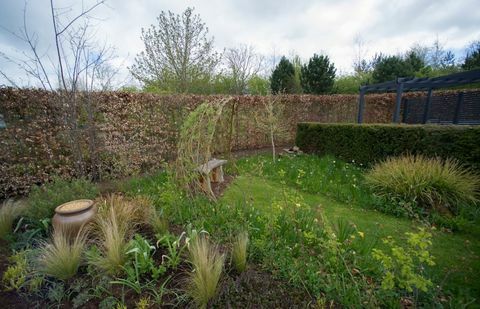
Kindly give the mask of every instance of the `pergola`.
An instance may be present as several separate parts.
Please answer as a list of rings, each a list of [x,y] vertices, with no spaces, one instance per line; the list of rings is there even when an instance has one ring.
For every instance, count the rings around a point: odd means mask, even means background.
[[[400,123],[400,115],[402,95],[403,91],[428,91],[424,114],[424,123],[426,123],[431,107],[431,103],[432,91],[436,89],[445,88],[480,82],[480,69],[470,71],[458,73],[432,78],[398,78],[395,80],[372,85],[367,85],[360,87],[360,92],[358,114],[357,122],[362,124],[365,105],[365,94],[368,92],[381,92],[396,91],[396,99],[395,110],[393,116],[393,123]],[[463,92],[459,92],[457,102],[455,117],[458,121],[458,115],[463,102]]]

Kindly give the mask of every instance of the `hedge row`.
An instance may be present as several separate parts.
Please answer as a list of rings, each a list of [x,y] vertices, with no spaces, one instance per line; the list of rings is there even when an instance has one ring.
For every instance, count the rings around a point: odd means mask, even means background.
[[[395,156],[407,153],[456,159],[480,172],[480,126],[414,125],[361,124],[332,124],[310,123],[299,123],[297,127],[296,144],[306,152],[323,155],[330,154],[347,161],[353,161],[368,166],[377,161],[391,156]]]

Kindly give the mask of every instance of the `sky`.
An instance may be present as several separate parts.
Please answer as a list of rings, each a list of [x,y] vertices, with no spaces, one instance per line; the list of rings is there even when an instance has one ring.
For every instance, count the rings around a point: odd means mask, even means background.
[[[153,24],[161,11],[183,12],[187,7],[193,7],[209,29],[209,35],[214,37],[217,51],[243,44],[254,46],[257,52],[266,56],[272,66],[273,59],[279,60],[280,56],[297,54],[305,61],[315,53],[327,54],[336,66],[338,75],[352,72],[352,63],[357,52],[355,43],[359,38],[363,43],[362,53],[367,59],[377,52],[396,54],[404,52],[414,43],[430,45],[438,38],[445,48],[454,51],[459,61],[463,61],[465,46],[475,40],[480,40],[480,17],[479,0],[336,0],[168,0],[108,0],[105,6],[98,8],[91,14],[97,40],[113,46],[117,56],[112,63],[119,68],[123,83],[131,83],[127,67],[133,63],[136,54],[143,50],[143,44],[140,38],[141,30]],[[23,42],[10,33],[19,32],[23,25],[24,0],[0,0],[0,52],[16,59],[21,59],[28,47]],[[52,24],[48,0],[29,0],[27,4],[26,21],[31,33],[35,33],[41,55],[47,57],[54,52]],[[18,84],[28,86],[35,84],[16,65],[0,57],[0,70]],[[65,8],[65,17],[72,16],[81,9],[82,2],[71,0],[55,0],[55,6]],[[83,4],[86,8],[96,0],[84,0]],[[4,77],[0,75],[0,85],[9,84]]]

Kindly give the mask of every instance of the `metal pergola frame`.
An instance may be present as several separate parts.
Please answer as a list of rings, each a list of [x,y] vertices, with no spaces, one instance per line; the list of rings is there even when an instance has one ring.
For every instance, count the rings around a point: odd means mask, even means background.
[[[368,92],[381,92],[396,91],[396,99],[395,110],[393,116],[393,123],[400,123],[400,116],[402,93],[405,91],[428,91],[423,122],[427,122],[429,113],[431,108],[431,103],[432,91],[436,89],[445,88],[480,82],[480,69],[479,69],[458,73],[432,78],[398,78],[395,80],[377,84],[361,86],[358,107],[358,113],[357,122],[362,124],[365,105],[365,94]],[[456,119],[458,123],[458,115],[463,103],[463,94],[461,91],[458,96],[456,111]]]

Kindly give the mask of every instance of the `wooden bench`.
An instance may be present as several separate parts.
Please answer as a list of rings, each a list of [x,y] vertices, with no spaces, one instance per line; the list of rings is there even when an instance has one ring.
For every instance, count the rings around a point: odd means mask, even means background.
[[[211,182],[224,182],[223,165],[227,164],[227,160],[222,160],[213,158],[213,159],[202,165],[196,168],[196,171],[200,173],[200,182],[202,189],[206,192],[211,193],[212,191],[211,186]]]

